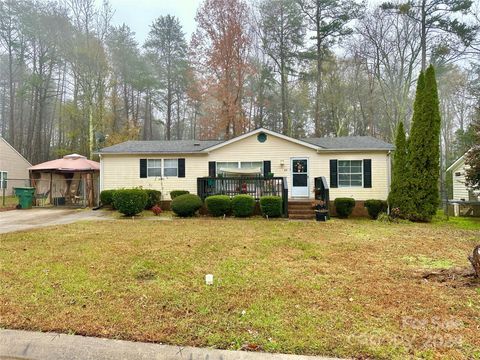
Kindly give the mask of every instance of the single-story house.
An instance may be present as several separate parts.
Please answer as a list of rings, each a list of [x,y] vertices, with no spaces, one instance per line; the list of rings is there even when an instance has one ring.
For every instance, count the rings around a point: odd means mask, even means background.
[[[227,179],[234,179],[240,177],[271,177],[282,180],[281,186],[287,188],[289,201],[302,200],[310,204],[315,195],[314,188],[316,179],[324,177],[330,189],[330,200],[340,197],[351,197],[360,202],[369,199],[379,199],[386,200],[389,192],[391,173],[391,154],[394,149],[393,145],[372,137],[364,136],[295,139],[263,128],[260,128],[228,140],[199,141],[195,140],[149,141],[128,141],[101,149],[98,153],[100,157],[100,190],[136,187],[161,190],[164,200],[170,200],[169,192],[173,190],[185,190],[202,195],[216,193],[249,193],[258,198],[263,194],[277,193],[276,187],[278,183],[259,186],[247,181],[237,186],[229,187]],[[221,184],[214,179],[220,179]]]
[[[467,186],[465,177],[466,173],[465,154],[464,154],[453,163],[447,170],[447,172],[452,172],[453,195],[451,200],[468,201],[478,201],[479,199],[478,194],[473,193],[472,189]]]
[[[7,196],[13,195],[13,187],[20,187],[29,186],[29,173],[28,169],[31,165],[20,153],[7,142],[4,138],[0,137],[0,197],[3,193],[4,189]]]

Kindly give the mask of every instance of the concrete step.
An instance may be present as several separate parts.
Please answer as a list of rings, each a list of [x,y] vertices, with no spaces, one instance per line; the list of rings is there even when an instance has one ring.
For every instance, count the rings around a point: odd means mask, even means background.
[[[309,208],[297,208],[293,209],[289,208],[289,214],[303,214],[314,215],[315,213],[313,209]]]

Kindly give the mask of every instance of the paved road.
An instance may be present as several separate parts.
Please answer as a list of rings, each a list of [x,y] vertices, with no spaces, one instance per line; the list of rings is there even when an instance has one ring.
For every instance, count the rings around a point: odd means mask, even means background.
[[[46,333],[12,330],[0,330],[0,360],[22,359],[63,360],[136,360],[142,359],[163,360],[268,360],[335,360],[330,358],[250,352],[221,350],[205,348],[184,347],[146,343],[134,342],[52,333]]]
[[[98,211],[79,209],[30,209],[28,210],[15,210],[0,212],[0,233],[5,233],[24,230],[28,230],[40,227],[55,225],[61,225],[83,220],[106,220],[111,219],[109,213],[102,211]]]

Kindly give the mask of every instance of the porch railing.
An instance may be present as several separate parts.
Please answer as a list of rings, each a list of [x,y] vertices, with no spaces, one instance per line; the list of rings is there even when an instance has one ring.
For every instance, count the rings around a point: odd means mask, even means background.
[[[279,196],[282,198],[284,215],[288,217],[288,194],[287,177],[203,177],[201,178],[197,178],[197,194],[203,201],[207,197],[213,195],[226,195],[232,197],[239,194],[247,194],[253,197],[258,201],[263,196]]]

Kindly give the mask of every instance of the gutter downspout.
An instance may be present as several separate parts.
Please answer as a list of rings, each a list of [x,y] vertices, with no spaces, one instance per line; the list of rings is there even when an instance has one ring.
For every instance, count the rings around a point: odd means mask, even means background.
[[[104,190],[104,178],[103,163],[103,159],[101,154],[99,154],[100,162],[100,180],[99,193]]]
[[[391,161],[392,163],[391,155],[392,151],[390,149],[387,153],[387,192],[386,197],[388,202],[388,196],[390,191],[391,185]],[[388,214],[390,214],[390,205],[388,204],[387,212],[388,210]]]

